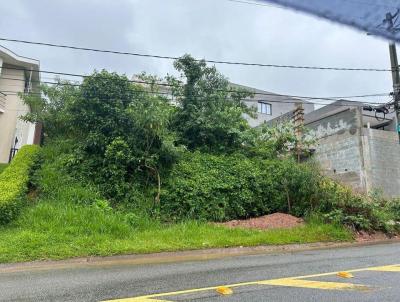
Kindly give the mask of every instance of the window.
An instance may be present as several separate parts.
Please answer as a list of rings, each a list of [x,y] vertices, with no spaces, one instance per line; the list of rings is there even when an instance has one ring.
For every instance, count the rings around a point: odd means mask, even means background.
[[[272,115],[272,108],[271,104],[261,101],[259,101],[258,104],[258,113],[266,114],[268,115]]]

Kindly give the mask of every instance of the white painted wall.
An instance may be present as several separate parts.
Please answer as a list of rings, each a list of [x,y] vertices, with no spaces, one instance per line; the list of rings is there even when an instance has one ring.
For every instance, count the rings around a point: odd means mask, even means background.
[[[29,144],[33,144],[34,140],[35,130],[35,124],[31,123],[29,123],[28,130],[27,140],[26,143]]]
[[[24,122],[18,118],[29,111],[29,109],[17,95],[9,93],[6,97],[6,100],[4,113],[0,113],[0,163],[4,163],[8,162],[9,154],[11,147],[14,145],[15,137],[18,137],[18,141],[17,148],[29,143],[31,127],[29,123]],[[24,72],[20,70],[3,69],[0,78],[0,91],[13,91],[22,92],[24,91],[25,77]],[[10,80],[5,78],[21,79],[21,81]]]

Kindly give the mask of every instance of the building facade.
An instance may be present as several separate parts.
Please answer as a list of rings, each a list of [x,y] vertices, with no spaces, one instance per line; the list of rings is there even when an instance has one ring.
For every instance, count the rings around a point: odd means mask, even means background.
[[[40,82],[39,69],[39,61],[32,59],[19,56],[6,48],[0,46],[0,163],[6,163],[15,152],[24,145],[29,144],[38,143],[40,128],[35,124],[23,122],[20,117],[29,112],[30,108],[24,104],[18,94],[27,92],[38,91],[38,87]]]
[[[257,114],[257,118],[254,118],[247,116],[246,117],[251,127],[256,127],[266,122],[277,119],[289,113],[295,111],[297,104],[302,104],[303,109],[305,114],[311,113],[314,109],[314,104],[296,98],[278,94],[245,86],[234,84],[231,85],[234,87],[243,88],[255,94],[252,98],[248,98],[244,101],[247,106],[255,109]]]
[[[253,108],[256,115],[256,117],[251,117],[246,114],[245,117],[251,127],[256,127],[269,121],[278,119],[281,117],[292,114],[296,109],[299,103],[301,104],[305,114],[312,112],[314,109],[314,104],[303,100],[288,96],[270,92],[246,86],[233,83],[230,84],[231,89],[239,88],[244,89],[252,93],[254,95],[243,100],[244,104],[250,108]],[[158,89],[161,94],[169,99],[170,103],[175,106],[179,106],[176,97],[172,95],[171,88],[167,85],[159,85]],[[132,76],[133,81],[141,82],[140,76]],[[147,84],[141,84],[145,86]]]

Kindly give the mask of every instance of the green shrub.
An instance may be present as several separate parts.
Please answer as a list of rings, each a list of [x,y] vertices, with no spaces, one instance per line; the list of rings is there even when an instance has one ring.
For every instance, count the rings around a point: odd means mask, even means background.
[[[319,203],[316,211],[320,213],[329,221],[348,226],[355,230],[369,230],[382,231],[388,233],[393,233],[397,231],[400,218],[400,203],[395,200],[388,200],[384,198],[379,194],[373,192],[368,196],[364,194],[356,193],[350,188],[335,182],[327,178],[323,178],[319,187],[318,197]]]
[[[284,212],[293,214],[297,216],[311,216],[315,214],[325,221],[347,226],[355,230],[377,230],[392,234],[400,229],[400,202],[396,200],[388,200],[377,194],[368,195],[356,193],[350,188],[322,176],[318,169],[311,164],[299,164],[292,160],[286,159],[263,160],[259,158],[250,158],[240,154],[224,155],[214,155],[197,152],[191,153],[187,152],[179,163],[175,165],[167,179],[161,196],[161,216],[170,220],[197,219],[215,221],[222,221],[255,217],[276,212]]]
[[[28,145],[21,148],[11,163],[0,175],[0,225],[8,222],[15,218],[23,202],[25,193],[27,192],[29,183],[30,171],[37,161],[39,153],[39,147],[34,145]]]
[[[398,199],[393,199],[389,201],[388,202],[386,205],[387,210],[392,213],[394,221],[395,221],[398,223],[400,223],[400,199],[396,198]]]
[[[187,219],[199,219],[217,221],[223,221],[233,219],[253,217],[279,211],[290,212],[299,215],[304,214],[305,210],[309,205],[317,180],[311,166],[300,165],[291,160],[263,160],[246,157],[240,154],[226,155],[212,155],[195,152],[186,154],[182,160],[173,168],[168,178],[161,196],[161,213],[172,220]]]
[[[58,140],[48,141],[41,150],[41,154],[43,159],[43,163],[40,168],[33,174],[32,181],[40,194],[41,197],[61,203],[71,203],[90,206],[96,203],[104,205],[103,198],[99,192],[98,188],[90,183],[84,182],[75,178],[69,174],[65,165],[66,159],[70,151],[69,140],[56,139]]]

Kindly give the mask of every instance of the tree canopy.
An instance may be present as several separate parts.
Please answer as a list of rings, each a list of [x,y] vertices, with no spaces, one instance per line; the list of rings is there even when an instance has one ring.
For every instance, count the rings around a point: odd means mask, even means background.
[[[243,103],[244,98],[251,96],[252,94],[246,90],[233,87],[226,78],[213,67],[208,67],[204,61],[198,61],[187,54],[173,63],[175,67],[180,73],[184,83],[170,77],[169,82],[174,85],[174,90],[178,97],[179,106],[174,119],[174,126],[179,135],[180,141],[190,149],[201,149],[209,151],[225,151],[239,148],[243,141],[243,133],[250,128],[243,114],[254,114],[252,110]]]
[[[233,85],[214,67],[210,67],[203,62],[186,55],[175,61],[174,66],[181,74],[180,78],[168,76],[164,79],[144,74],[140,75],[140,81],[131,81],[126,76],[108,72],[104,70],[85,77],[81,83],[75,83],[59,81],[55,86],[43,86],[41,96],[33,95],[22,96],[27,104],[31,106],[32,112],[23,117],[27,121],[43,123],[46,139],[62,138],[69,140],[72,150],[65,163],[73,171],[100,185],[107,196],[116,200],[130,198],[126,196],[132,189],[132,185],[155,183],[157,188],[155,194],[156,202],[160,198],[162,175],[166,175],[171,167],[185,150],[218,154],[238,152],[250,156],[270,159],[291,151],[287,146],[296,142],[292,127],[273,129],[263,126],[257,129],[251,129],[244,115],[255,116],[254,110],[244,104],[244,99],[253,96],[250,92]],[[167,87],[168,95],[159,91],[160,87]]]

